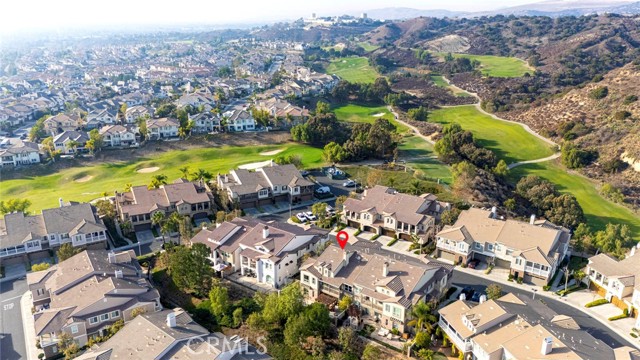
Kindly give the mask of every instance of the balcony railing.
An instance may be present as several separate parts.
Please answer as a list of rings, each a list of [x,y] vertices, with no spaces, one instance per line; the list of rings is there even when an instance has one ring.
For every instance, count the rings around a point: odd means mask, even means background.
[[[543,270],[534,268],[535,267],[526,266],[525,268],[525,272],[541,276],[548,277],[550,272],[548,270],[544,271]]]
[[[18,247],[20,248],[4,249],[0,250],[0,257],[3,257],[15,255],[24,253],[27,251],[23,248],[25,247]]]
[[[457,246],[456,244],[447,244],[441,241],[438,241],[437,244],[437,248],[444,249],[460,253],[464,254],[468,253],[464,250],[460,250]]]
[[[452,341],[456,344],[457,348],[464,349],[464,353],[472,350],[472,343],[461,338],[459,334],[444,321],[441,316],[439,323],[440,328],[444,330]]]

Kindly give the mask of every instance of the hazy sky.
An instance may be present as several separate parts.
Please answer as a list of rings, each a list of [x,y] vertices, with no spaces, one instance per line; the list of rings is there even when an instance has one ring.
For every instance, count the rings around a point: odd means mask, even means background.
[[[144,0],[2,0],[0,19],[0,33],[47,28],[53,29],[96,25],[100,26],[122,24],[161,24],[208,23],[228,24],[246,22],[265,22],[282,19],[291,19],[310,16],[313,11],[319,15],[338,15],[350,12],[360,12],[372,9],[387,7],[409,7],[421,9],[443,9],[465,11],[473,11],[488,10],[534,2],[537,0],[422,0],[318,0],[314,1],[298,0]]]

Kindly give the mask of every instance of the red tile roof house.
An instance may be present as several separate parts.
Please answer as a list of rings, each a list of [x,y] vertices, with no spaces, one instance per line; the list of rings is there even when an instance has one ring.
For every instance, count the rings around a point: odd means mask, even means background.
[[[253,219],[237,218],[230,222],[225,222],[214,228],[203,229],[191,239],[191,243],[203,243],[211,249],[211,259],[216,270],[225,269],[230,272],[240,271],[244,275],[256,277],[258,282],[270,285],[277,289],[291,281],[290,277],[298,273],[302,257],[306,254],[316,250],[319,246],[328,241],[328,230],[313,227],[305,230],[301,227],[284,223],[271,222],[267,223]]]
[[[62,332],[69,333],[80,346],[84,346],[91,337],[103,335],[109,326],[121,319],[127,322],[133,318],[132,311],[139,308],[148,313],[161,310],[160,297],[158,292],[144,277],[133,251],[115,253],[104,250],[86,250],[46,270],[28,274],[27,281],[33,298],[35,334],[46,357],[51,357],[59,353],[58,341]]]

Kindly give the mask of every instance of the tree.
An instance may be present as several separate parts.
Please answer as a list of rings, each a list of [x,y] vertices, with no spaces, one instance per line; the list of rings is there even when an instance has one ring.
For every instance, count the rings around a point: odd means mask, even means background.
[[[336,198],[335,206],[337,211],[342,211],[345,202],[348,198],[348,197],[344,195],[341,195]]]
[[[226,217],[226,213],[224,211],[220,210],[221,211],[217,211],[216,216],[216,223],[220,224],[224,222]]]
[[[129,235],[133,230],[133,226],[131,221],[125,221],[120,223],[120,227],[122,232],[125,236]]]
[[[412,120],[421,121],[426,121],[428,117],[428,111],[426,107],[420,106],[421,107],[410,109],[409,109],[407,114]]]
[[[199,168],[192,176],[191,179],[193,181],[199,181],[202,187],[205,181],[208,181],[207,182],[213,178],[213,175],[209,172],[203,169]]]
[[[128,107],[126,103],[124,103],[120,106],[118,116],[119,114],[120,119],[125,119],[126,113]]]
[[[433,309],[431,304],[426,302],[423,300],[414,305],[411,310],[411,314],[412,320],[407,323],[408,325],[416,328],[419,332],[424,330],[430,335],[433,329],[433,324],[437,321],[437,317],[433,313]]]
[[[157,226],[161,228],[162,226],[166,220],[165,214],[161,211],[157,211],[152,214],[151,219],[152,226]],[[164,237],[164,233],[162,233],[163,238],[163,242],[165,241]]]
[[[59,158],[61,154],[61,150],[55,150],[55,147],[53,141],[53,137],[47,137],[42,141],[42,145],[43,149],[49,156],[52,160],[54,162]]]
[[[166,185],[168,180],[167,176],[163,174],[153,175],[151,182],[148,186],[148,189],[157,189],[162,185]]]
[[[178,230],[183,244],[185,244],[189,242],[193,236],[193,229],[190,217],[188,215],[182,216],[174,212],[173,214],[177,215],[176,221],[178,225]]]
[[[113,205],[109,200],[101,199],[96,202],[95,205],[99,215],[110,219],[114,219],[116,216],[116,211]]]
[[[351,353],[353,352],[357,342],[357,335],[351,327],[341,327],[338,331],[338,341],[344,353]]]
[[[350,296],[346,295],[339,300],[338,304],[338,308],[342,311],[346,310],[352,304],[353,300]]]
[[[501,297],[502,295],[502,289],[500,285],[496,284],[490,284],[486,289],[487,298],[490,299],[497,299]]]
[[[46,262],[41,263],[35,264],[31,266],[31,271],[36,272],[46,270],[50,268],[50,264]]]
[[[448,210],[444,210],[441,215],[441,223],[444,225],[453,225],[457,220],[461,212],[462,211],[456,208],[453,208]]]
[[[65,360],[73,359],[78,352],[79,352],[79,348],[70,334],[66,332],[62,332],[58,338],[58,348],[60,352],[65,356]]]
[[[180,173],[181,171],[182,176],[184,179],[188,179],[190,174],[190,170],[188,166],[185,166],[179,169]]]
[[[333,141],[324,146],[323,154],[323,158],[326,162],[333,163],[337,163],[341,162],[345,159],[347,154],[343,148],[337,143]]]
[[[145,139],[148,137],[148,130],[146,120],[148,119],[142,117],[137,119],[137,123],[140,135]]]
[[[213,315],[220,320],[221,318],[227,314],[230,309],[231,305],[228,293],[228,288],[221,286],[215,286],[210,290],[209,295],[209,299],[211,303],[211,311]]]
[[[586,276],[586,275],[583,270],[578,270],[573,273],[574,280],[575,278],[579,285],[582,281]]]
[[[326,114],[330,112],[330,105],[327,103],[322,101],[318,101],[316,105],[315,113],[318,114]]]
[[[433,350],[427,349],[420,349],[417,353],[418,358],[421,360],[434,360],[435,358],[435,354]]]
[[[379,360],[382,354],[381,349],[376,346],[370,343],[365,346],[361,359],[364,360]]]
[[[103,135],[101,135],[97,129],[92,129],[89,133],[90,140],[86,142],[86,148],[90,150],[91,154],[92,154],[98,151],[103,148],[104,142]]]
[[[326,217],[326,212],[327,204],[323,202],[318,202],[312,205],[312,212],[318,219],[321,223]]]
[[[425,349],[429,348],[431,342],[429,333],[421,331],[417,332],[413,343],[416,350]]]
[[[58,261],[61,262],[79,253],[80,253],[80,249],[76,248],[70,243],[65,243],[60,246],[60,247],[57,252]]]
[[[234,327],[238,327],[242,325],[243,319],[243,311],[242,307],[239,307],[235,309],[232,314]]]
[[[493,169],[493,173],[497,176],[502,177],[500,178],[505,178],[508,176],[509,170],[508,166],[505,161],[502,158]]]
[[[27,199],[12,198],[5,201],[0,201],[0,214],[4,215],[15,212],[21,212],[27,215],[29,214],[28,209],[31,205],[31,201]]]
[[[206,296],[211,285],[213,271],[207,258],[210,254],[210,250],[205,244],[194,244],[191,248],[183,246],[177,246],[169,255],[169,273],[177,287],[186,291],[192,291],[198,296]]]

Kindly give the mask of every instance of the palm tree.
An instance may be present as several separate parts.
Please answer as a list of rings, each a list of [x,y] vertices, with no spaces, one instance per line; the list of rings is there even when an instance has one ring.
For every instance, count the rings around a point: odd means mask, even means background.
[[[189,177],[190,171],[188,166],[185,166],[179,169],[179,170],[181,173],[183,178],[188,179]]]
[[[121,223],[120,224],[120,228],[122,232],[124,235],[128,235],[132,230],[132,224],[130,221],[126,221]]]
[[[415,179],[410,182],[411,190],[411,192],[415,195],[419,195],[420,191],[420,181],[417,179]]]
[[[575,278],[578,284],[581,284],[582,281],[586,276],[585,272],[582,270],[578,270],[573,273],[574,280]]]
[[[184,127],[180,127],[178,130],[178,135],[181,139],[185,139],[187,136],[187,132],[185,128]]]
[[[212,179],[213,175],[207,171],[203,169],[200,168],[194,173],[192,177],[192,181],[196,181],[196,180],[200,182],[201,186],[203,186],[203,181],[208,181]]]
[[[430,334],[433,330],[433,325],[438,319],[433,315],[432,310],[433,310],[431,305],[423,300],[414,305],[411,311],[412,320],[407,323],[410,326],[415,327],[419,331],[423,330]]]
[[[153,226],[160,226],[161,230],[162,231],[162,227],[165,222],[166,222],[165,216],[161,211],[157,211],[152,215],[151,220]],[[163,243],[165,242],[164,232],[162,232]]]
[[[294,120],[292,115],[289,113],[287,113],[286,118],[289,128],[290,127],[292,126]]]
[[[67,143],[67,147],[72,149],[74,153],[76,152],[77,148],[80,145],[77,141],[73,140],[72,140]]]
[[[151,182],[148,187],[148,189],[157,189],[162,185],[168,184],[167,183],[167,176],[163,174],[157,174],[159,175],[154,175]]]
[[[132,184],[131,183],[127,183],[126,185],[125,183],[124,192],[130,192],[132,187]]]

